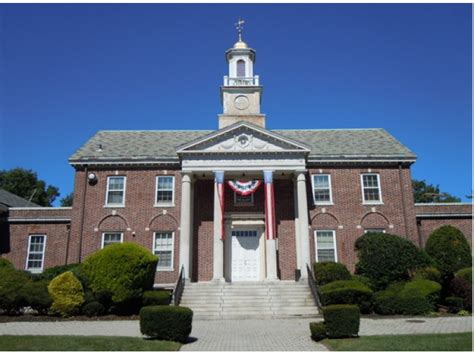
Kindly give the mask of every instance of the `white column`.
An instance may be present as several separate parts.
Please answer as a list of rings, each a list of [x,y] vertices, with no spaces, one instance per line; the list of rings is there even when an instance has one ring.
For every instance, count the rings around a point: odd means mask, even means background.
[[[183,173],[181,181],[181,198],[180,231],[180,267],[184,266],[185,279],[190,279],[190,264],[192,249],[191,250],[192,218],[192,203],[191,205],[192,198],[191,194],[192,190],[192,177],[191,173]]]
[[[300,258],[301,266],[300,264],[301,274],[302,278],[307,278],[307,273],[306,264],[310,265],[310,255],[309,232],[308,209],[307,199],[306,178],[306,171],[296,171],[297,179],[297,190],[298,208],[299,230],[300,239],[299,243],[301,252],[300,254]]]
[[[276,244],[276,225],[274,209],[274,199],[273,176],[273,171],[264,171],[265,195],[265,208],[266,242],[266,260],[267,274],[266,281],[273,281],[277,280],[277,262],[276,251],[277,253]]]
[[[214,240],[213,247],[214,245],[213,266],[213,281],[224,281],[224,241],[222,238],[222,209],[220,203],[219,191],[223,191],[223,189],[219,189],[219,185],[224,183],[224,171],[214,171],[215,176],[214,191]]]
[[[298,208],[297,187],[297,178],[296,174],[295,174],[293,182],[294,186],[293,193],[294,191],[294,213],[295,237],[296,259],[296,269],[300,269],[301,272],[301,256],[300,235],[300,228],[299,213]]]

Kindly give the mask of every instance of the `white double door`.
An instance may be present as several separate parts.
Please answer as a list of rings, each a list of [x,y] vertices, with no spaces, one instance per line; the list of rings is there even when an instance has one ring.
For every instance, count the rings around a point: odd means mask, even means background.
[[[257,228],[254,229],[250,228],[240,229],[236,229],[231,231],[231,277],[232,281],[256,281],[260,280],[260,241],[261,231]]]

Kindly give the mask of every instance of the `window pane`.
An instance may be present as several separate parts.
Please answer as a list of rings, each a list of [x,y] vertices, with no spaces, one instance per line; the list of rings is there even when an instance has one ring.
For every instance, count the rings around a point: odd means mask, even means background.
[[[124,177],[110,177],[109,180],[109,189],[112,190],[123,190],[124,186]]]
[[[320,202],[325,202],[330,201],[330,193],[329,189],[326,189],[322,190],[315,190],[314,194],[315,200],[315,201]]]
[[[43,263],[42,261],[44,253],[45,243],[45,236],[39,235],[33,235],[35,236],[30,236],[29,241],[29,248],[27,258],[27,269],[42,269]]]
[[[329,179],[328,175],[314,175],[314,187],[317,188],[329,188]]]
[[[121,241],[121,233],[105,233],[103,238],[104,238],[103,246],[105,247],[111,244],[118,243],[122,242]]]
[[[330,231],[320,231],[322,232],[317,232],[317,245],[318,249],[333,248],[334,248],[334,244],[333,233]]]
[[[363,175],[364,188],[365,187],[373,187],[377,188],[378,186],[378,182],[377,175]]]
[[[157,202],[172,202],[173,198],[173,196],[172,191],[158,191],[157,194]]]
[[[245,61],[241,60],[240,59],[237,63],[237,76],[240,77],[245,77]]]
[[[158,190],[166,189],[171,190],[173,187],[173,178],[171,177],[158,177]]]
[[[322,250],[318,250],[318,262],[328,262],[335,261],[335,254],[333,249],[324,249]]]
[[[375,189],[371,188],[367,188],[365,189],[364,190],[364,199],[367,201],[379,201],[379,192],[378,188]]]
[[[108,203],[113,204],[119,204],[123,203],[123,191],[109,191],[108,199]]]
[[[158,267],[169,268],[172,266],[172,261],[171,263],[172,255],[172,251],[156,251],[155,254],[156,255],[158,256]]]

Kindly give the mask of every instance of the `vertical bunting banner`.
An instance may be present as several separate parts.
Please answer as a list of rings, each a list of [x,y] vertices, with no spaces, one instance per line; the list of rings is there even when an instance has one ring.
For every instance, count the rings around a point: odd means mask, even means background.
[[[216,177],[217,191],[219,199],[220,206],[221,212],[221,240],[225,240],[225,234],[224,213],[224,209],[225,205],[224,196],[225,191],[224,188],[224,172],[218,171],[220,172],[216,172]]]
[[[274,198],[273,175],[273,171],[264,171],[264,175],[265,209],[265,220],[266,234],[267,240],[271,240],[276,238],[276,232],[275,209]]]

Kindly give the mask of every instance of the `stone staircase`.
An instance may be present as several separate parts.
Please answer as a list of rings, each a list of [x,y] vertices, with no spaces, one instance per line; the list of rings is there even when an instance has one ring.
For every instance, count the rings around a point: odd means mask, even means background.
[[[266,318],[311,317],[318,316],[318,309],[315,304],[309,287],[306,282],[281,281],[280,282],[230,283],[186,283],[180,305],[191,308],[194,312],[194,319],[233,319]]]

